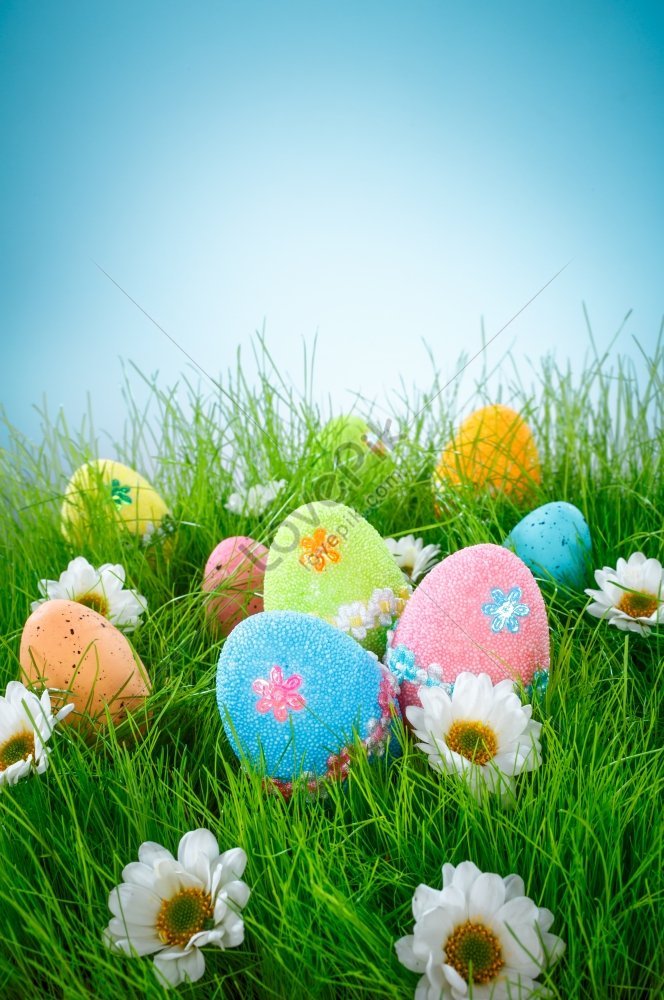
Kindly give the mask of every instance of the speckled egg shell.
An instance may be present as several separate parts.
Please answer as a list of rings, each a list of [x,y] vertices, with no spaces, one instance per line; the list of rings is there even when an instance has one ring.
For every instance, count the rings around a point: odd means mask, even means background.
[[[536,672],[548,671],[550,659],[549,629],[544,601],[532,573],[516,555],[499,545],[481,544],[462,549],[446,558],[426,576],[409,601],[392,637],[387,662],[401,685],[400,701],[402,712],[408,704],[420,704],[417,695],[418,684],[453,684],[460,672],[488,673],[494,684],[506,678],[519,679],[526,685],[532,684]]]
[[[346,748],[352,746],[355,731],[371,754],[383,752],[390,740],[394,690],[391,675],[373,656],[347,635],[313,616],[279,610],[256,615],[240,623],[229,636],[221,652],[217,674],[217,701],[225,732],[236,755],[258,767],[264,759],[266,776],[288,783],[300,776],[319,778],[342,775]]]
[[[539,507],[524,517],[512,530],[503,543],[505,547],[517,554],[539,579],[574,589],[584,589],[592,562],[592,545],[589,527],[579,509],[568,502],[551,502]]]
[[[541,471],[537,449],[531,429],[519,414],[506,406],[497,404],[484,407],[471,414],[460,426],[452,439],[443,451],[434,475],[434,487],[438,495],[444,495],[446,488],[471,484],[475,489],[499,492],[518,500],[525,498],[541,480]]]
[[[357,635],[358,641],[379,655],[385,653],[386,629],[396,621],[408,592],[406,581],[379,533],[355,511],[342,504],[322,500],[303,505],[288,516],[280,526],[269,551],[264,586],[265,611],[292,610],[311,613],[336,625],[343,608],[357,602],[367,609],[377,590],[388,589],[395,595],[394,616],[390,621],[367,631],[366,636]]]
[[[216,595],[206,604],[206,614],[209,625],[220,635],[227,636],[237,623],[247,617],[263,610],[262,588],[268,551],[265,546],[246,536],[234,536],[225,539],[218,544],[209,557],[204,572],[203,591]]]
[[[24,626],[20,648],[20,662],[23,679],[32,685],[54,689],[52,700],[58,706],[73,702],[76,708],[67,718],[70,723],[93,731],[106,726],[106,707],[115,725],[122,722],[129,712],[140,710],[150,690],[150,684],[145,668],[123,634],[100,614],[78,603],[64,600],[51,600],[40,605],[31,615]]]
[[[78,543],[97,524],[113,518],[131,532],[141,536],[147,545],[170,528],[171,516],[167,505],[148,481],[136,471],[118,462],[108,459],[100,459],[84,464],[74,473],[66,488],[61,510],[62,531],[69,542]]]

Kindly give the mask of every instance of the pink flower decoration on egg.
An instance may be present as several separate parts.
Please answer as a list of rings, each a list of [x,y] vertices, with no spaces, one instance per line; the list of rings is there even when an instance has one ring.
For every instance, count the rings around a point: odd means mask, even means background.
[[[304,697],[296,691],[302,683],[302,677],[296,673],[285,679],[281,666],[274,666],[270,671],[269,680],[257,679],[252,683],[252,690],[261,696],[255,707],[260,714],[266,714],[271,711],[278,722],[284,722],[288,718],[289,710],[298,711],[304,708],[306,703]]]

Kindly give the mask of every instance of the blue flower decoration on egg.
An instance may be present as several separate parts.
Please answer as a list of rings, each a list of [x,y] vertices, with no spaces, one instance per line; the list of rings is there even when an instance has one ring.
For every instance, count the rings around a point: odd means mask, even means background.
[[[401,644],[394,648],[388,648],[387,653],[387,665],[400,685],[405,681],[416,682],[418,672],[415,663],[415,653],[406,646]]]
[[[504,629],[511,633],[518,633],[520,628],[519,618],[526,616],[531,612],[527,604],[521,603],[522,591],[520,587],[514,586],[505,594],[501,588],[492,588],[491,593],[492,603],[483,603],[481,609],[484,614],[492,618],[490,630],[494,633],[499,633]]]
[[[451,697],[454,687],[454,683],[443,683],[442,678],[442,671],[438,664],[430,664],[427,670],[417,667],[415,653],[404,644],[400,644],[395,647],[387,647],[386,663],[399,686],[406,682],[421,686],[434,687],[442,687]]]

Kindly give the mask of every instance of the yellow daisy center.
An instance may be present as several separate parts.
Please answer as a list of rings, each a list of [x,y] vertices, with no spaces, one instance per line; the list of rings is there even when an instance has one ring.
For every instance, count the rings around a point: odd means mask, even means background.
[[[104,617],[108,617],[109,608],[109,604],[106,598],[101,594],[91,591],[76,597],[76,602],[81,604],[95,611]]]
[[[478,721],[468,721],[464,720],[453,723],[446,737],[447,743],[450,749],[477,765],[484,766],[495,756],[498,746],[498,741],[495,733],[490,727]]]
[[[364,623],[364,619],[362,615],[358,614],[350,616],[350,625],[354,628],[358,628],[362,627]]]
[[[0,747],[0,773],[21,760],[27,760],[29,756],[35,754],[35,747],[34,734],[27,730],[15,734],[6,741]]]
[[[210,895],[202,890],[192,889],[183,889],[170,899],[164,900],[159,911],[156,922],[156,931],[161,941],[167,945],[185,947],[192,936],[200,931],[211,928],[214,908]]]
[[[656,611],[660,603],[655,595],[630,591],[625,591],[616,607],[632,618],[649,617]]]
[[[494,933],[483,924],[468,921],[457,926],[444,945],[445,961],[467,982],[472,981],[476,985],[482,985],[492,982],[505,965],[499,940]]]

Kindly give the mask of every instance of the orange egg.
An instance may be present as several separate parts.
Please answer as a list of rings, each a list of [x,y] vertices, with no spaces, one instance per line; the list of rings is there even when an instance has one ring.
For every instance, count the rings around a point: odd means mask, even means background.
[[[103,616],[79,603],[65,600],[52,600],[41,604],[31,615],[24,626],[20,648],[20,663],[24,682],[40,687],[49,687],[55,708],[73,701],[75,708],[66,720],[87,731],[97,731],[107,724],[107,708],[114,725],[122,722],[129,713],[141,709],[151,687],[145,668],[123,634]]]
[[[518,413],[506,406],[496,404],[484,407],[474,412],[462,423],[442,454],[434,474],[434,485],[439,491],[447,486],[471,485],[477,489],[503,493],[516,500],[524,499],[541,481],[541,471],[537,449],[531,429]]]

